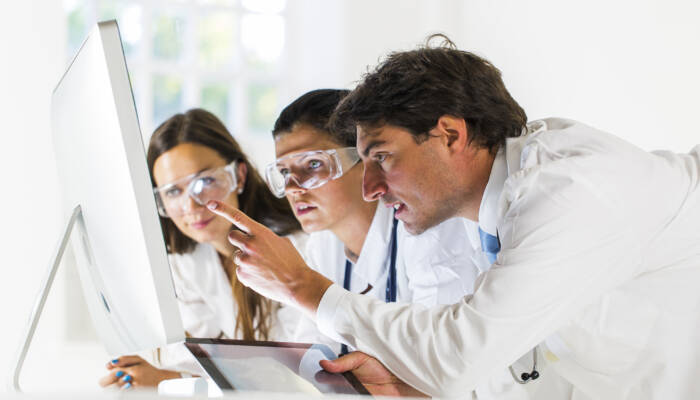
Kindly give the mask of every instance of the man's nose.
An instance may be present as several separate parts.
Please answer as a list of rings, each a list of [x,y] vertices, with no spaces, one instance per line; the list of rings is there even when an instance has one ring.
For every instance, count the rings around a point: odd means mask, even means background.
[[[383,176],[377,168],[370,165],[365,164],[362,187],[363,191],[363,197],[365,201],[374,201],[379,199],[387,193],[387,186]]]

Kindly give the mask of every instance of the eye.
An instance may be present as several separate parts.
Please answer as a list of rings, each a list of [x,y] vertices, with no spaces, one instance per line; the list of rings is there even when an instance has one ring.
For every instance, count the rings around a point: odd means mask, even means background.
[[[278,171],[283,177],[287,177],[289,175],[290,171],[288,168],[279,168]]]
[[[323,166],[323,162],[319,160],[309,160],[307,164],[308,168],[314,170],[322,167]]]
[[[191,184],[190,189],[194,194],[198,194],[208,188],[212,186],[216,183],[216,178],[208,176],[203,176],[198,178]]]
[[[216,178],[207,176],[203,177],[202,177],[198,180],[201,184],[205,185],[209,185],[213,184],[216,180]]]
[[[387,154],[385,153],[378,153],[373,156],[373,157],[375,161],[376,162],[381,164],[382,163],[386,160],[387,156]]]
[[[164,193],[166,197],[171,198],[178,197],[182,192],[182,190],[180,188],[174,187],[165,191],[165,193]]]

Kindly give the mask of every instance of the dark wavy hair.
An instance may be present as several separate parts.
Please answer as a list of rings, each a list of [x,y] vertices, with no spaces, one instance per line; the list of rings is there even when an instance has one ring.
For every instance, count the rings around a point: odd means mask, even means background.
[[[270,192],[263,180],[224,125],[214,114],[202,109],[192,109],[186,112],[174,115],[160,125],[154,132],[150,140],[147,156],[147,160],[153,186],[157,186],[153,177],[153,166],[159,156],[180,144],[193,143],[205,146],[214,150],[229,163],[235,161],[246,165],[247,171],[243,192],[238,195],[239,209],[258,222],[266,226],[279,235],[285,235],[301,229],[287,201],[276,197]],[[229,274],[234,298],[239,310],[236,317],[236,329],[241,331],[245,340],[267,339],[270,323],[271,305],[269,301],[238,282],[236,273]],[[182,233],[169,218],[160,218],[168,252],[180,254],[192,252],[197,243]]]
[[[519,136],[527,121],[526,114],[505,88],[500,71],[488,61],[472,53],[456,49],[454,43],[441,33],[429,37],[423,47],[410,51],[392,53],[372,71],[365,74],[357,87],[341,102],[331,119],[330,126],[334,132],[349,132],[354,135],[354,127],[358,125],[370,128],[391,125],[403,128],[412,134],[417,143],[424,141],[441,116],[448,115],[464,119],[468,125],[470,141],[495,153],[508,137]],[[435,39],[442,40],[438,46],[430,46]]]

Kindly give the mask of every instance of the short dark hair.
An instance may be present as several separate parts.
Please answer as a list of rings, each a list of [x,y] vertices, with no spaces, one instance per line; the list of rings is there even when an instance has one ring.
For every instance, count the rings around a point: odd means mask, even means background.
[[[351,91],[342,89],[317,89],[304,94],[283,109],[276,121],[272,133],[274,138],[281,134],[291,132],[297,124],[306,124],[322,132],[328,133],[332,140],[342,145],[355,147],[354,126],[350,128],[352,132],[347,132],[331,130],[328,125],[330,119],[336,107],[344,97],[348,95]]]
[[[520,135],[527,122],[526,114],[505,88],[500,71],[488,61],[472,53],[456,49],[455,45],[444,35],[431,35],[423,47],[410,51],[392,53],[372,71],[364,75],[363,80],[338,106],[330,122],[331,129],[338,132],[348,132],[357,125],[371,128],[386,125],[393,125],[409,130],[418,144],[426,139],[430,130],[435,127],[439,118],[445,114],[464,119],[469,129],[470,141],[493,152],[505,143],[506,138]],[[431,39],[442,38],[441,46],[430,47]]]

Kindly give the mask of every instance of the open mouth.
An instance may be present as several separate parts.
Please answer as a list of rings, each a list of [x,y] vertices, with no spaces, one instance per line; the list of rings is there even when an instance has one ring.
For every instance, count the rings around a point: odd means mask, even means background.
[[[313,206],[305,204],[300,204],[295,206],[297,216],[301,216],[307,214],[318,208]]]
[[[398,202],[390,205],[394,210],[394,215],[397,219],[399,215],[406,210],[406,205],[402,203],[398,203]]]

